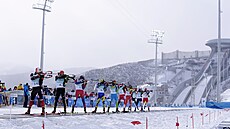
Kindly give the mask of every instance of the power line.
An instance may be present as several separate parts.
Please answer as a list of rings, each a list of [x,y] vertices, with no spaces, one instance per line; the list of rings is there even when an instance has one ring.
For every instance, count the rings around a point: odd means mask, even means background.
[[[134,15],[132,15],[130,11],[124,6],[123,5],[119,0],[115,0],[118,6],[117,7],[114,3],[113,4],[111,0],[109,0],[110,4],[111,4],[116,8],[128,19],[136,28],[137,30],[138,28],[139,32],[141,32],[145,37],[149,38],[148,32],[149,34],[148,30],[147,32],[146,29],[140,24],[139,24]]]

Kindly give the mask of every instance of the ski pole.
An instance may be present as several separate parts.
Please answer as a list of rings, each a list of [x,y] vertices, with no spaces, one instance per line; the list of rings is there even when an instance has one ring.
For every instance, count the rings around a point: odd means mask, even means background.
[[[146,116],[146,129],[148,129],[148,118]]]

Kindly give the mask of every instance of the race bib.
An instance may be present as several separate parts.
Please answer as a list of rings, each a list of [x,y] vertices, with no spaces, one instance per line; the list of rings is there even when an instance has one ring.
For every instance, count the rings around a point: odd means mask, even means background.
[[[97,88],[97,91],[103,93],[104,93],[104,86],[101,86]]]
[[[75,84],[75,88],[78,89],[82,89],[82,84]]]
[[[63,87],[63,85],[64,79],[60,79],[56,80],[56,87]]]
[[[110,92],[114,94],[115,92],[116,94],[116,88],[115,87],[111,87],[110,90]]]
[[[37,86],[39,86],[39,79],[34,79],[36,80],[33,80],[31,85],[34,87]]]
[[[119,89],[119,94],[124,94],[124,93],[123,89]]]

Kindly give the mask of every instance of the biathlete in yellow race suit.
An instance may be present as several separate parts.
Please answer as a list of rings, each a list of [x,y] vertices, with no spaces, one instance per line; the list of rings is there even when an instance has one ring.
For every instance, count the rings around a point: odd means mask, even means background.
[[[107,86],[108,84],[103,80],[101,80],[96,86],[98,98],[97,96],[97,102],[95,108],[94,112],[93,110],[92,113],[96,113],[98,106],[98,105],[100,101],[101,100],[102,100],[103,108],[103,113],[105,113],[105,93],[103,93],[107,90]]]

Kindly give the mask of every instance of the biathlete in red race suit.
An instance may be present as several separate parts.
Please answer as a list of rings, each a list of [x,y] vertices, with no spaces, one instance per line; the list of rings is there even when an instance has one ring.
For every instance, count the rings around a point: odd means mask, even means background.
[[[130,85],[126,87],[125,88],[125,103],[124,101],[125,106],[123,110],[124,113],[125,111],[125,109],[129,102],[129,108],[128,109],[131,113],[132,109],[131,106],[132,108],[132,99],[131,95],[133,90],[131,85]]]
[[[44,115],[45,113],[45,104],[43,98],[42,90],[42,86],[44,78],[44,74],[40,68],[36,68],[34,73],[32,73],[30,74],[32,90],[31,95],[31,100],[30,100],[28,109],[26,113],[24,114],[30,114],[31,108],[34,103],[34,100],[37,94],[38,94],[40,103],[41,103],[42,111],[41,115]]]
[[[87,80],[85,80],[84,76],[81,75],[78,80],[76,78],[75,83],[76,96],[76,100],[74,100],[74,105],[72,107],[72,111],[70,112],[74,113],[74,108],[79,97],[80,98],[82,99],[83,106],[84,108],[84,112],[87,113],[86,108],[86,106],[84,96],[84,90],[87,84]]]
[[[150,106],[148,102],[149,100],[150,94],[149,96],[150,91],[148,90],[146,89],[148,88],[145,88],[142,94],[143,102],[143,106],[143,107],[142,107],[141,108],[142,112],[143,110],[143,109],[144,106],[144,110],[146,106],[148,107],[148,111],[150,111]]]
[[[121,100],[125,102],[125,85],[123,84],[119,84],[118,87],[118,92],[119,96],[118,97],[118,101],[116,105],[116,112],[120,112],[118,109],[119,103],[120,105]]]

